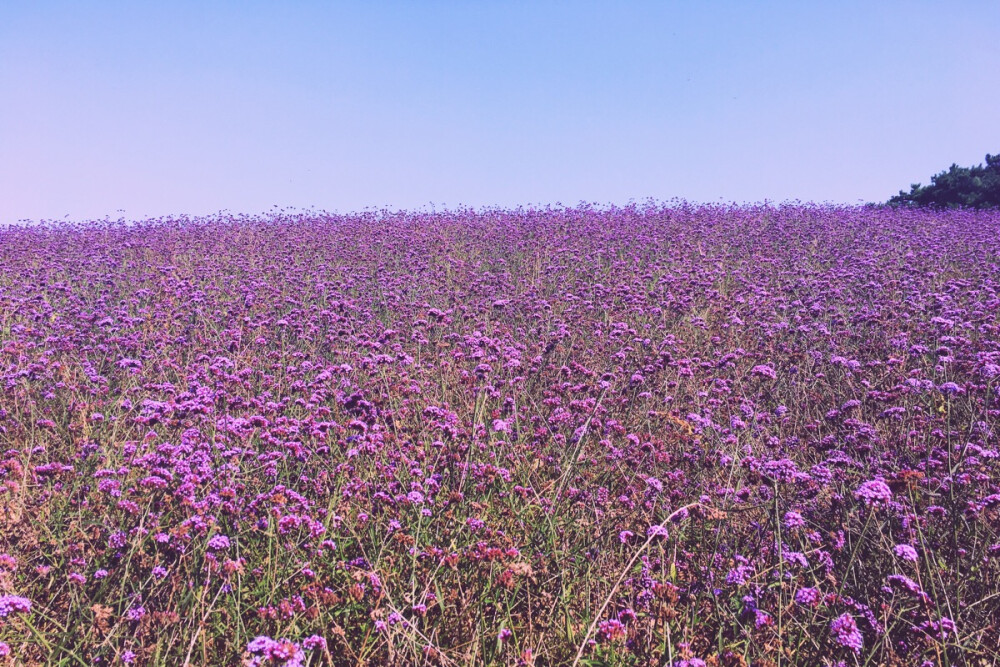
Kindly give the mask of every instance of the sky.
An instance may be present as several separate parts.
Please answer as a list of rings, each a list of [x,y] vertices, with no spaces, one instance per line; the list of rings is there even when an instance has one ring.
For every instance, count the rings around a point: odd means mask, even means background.
[[[0,2],[0,224],[24,220],[136,219],[174,214],[255,213],[281,208],[350,211],[595,203],[601,205],[680,198],[695,202],[813,201],[855,204],[882,200],[954,164],[971,165],[1000,150],[1000,3],[991,1],[769,2],[567,2],[538,1],[277,2],[47,2]]]

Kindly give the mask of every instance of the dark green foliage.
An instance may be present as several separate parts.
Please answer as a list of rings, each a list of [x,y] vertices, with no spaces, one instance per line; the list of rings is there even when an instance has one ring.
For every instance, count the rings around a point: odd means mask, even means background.
[[[909,193],[902,191],[891,199],[886,203],[893,206],[915,206],[941,208],[1000,208],[1000,154],[994,155],[986,154],[986,166],[960,167],[954,163],[948,170],[932,176],[930,185],[913,184]]]

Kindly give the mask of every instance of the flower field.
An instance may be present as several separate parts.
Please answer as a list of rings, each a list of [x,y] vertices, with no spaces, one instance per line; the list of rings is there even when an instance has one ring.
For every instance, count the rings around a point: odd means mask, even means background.
[[[0,665],[752,665],[990,665],[1000,657],[1000,214],[803,206],[726,207],[682,205],[393,214],[229,216],[0,229]]]

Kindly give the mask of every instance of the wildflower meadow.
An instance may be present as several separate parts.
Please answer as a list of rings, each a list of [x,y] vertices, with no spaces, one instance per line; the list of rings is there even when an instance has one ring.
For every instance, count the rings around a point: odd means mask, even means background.
[[[993,665],[1000,657],[1000,213],[806,205],[717,206],[676,203],[612,207],[492,209],[410,213],[228,215],[0,228],[0,665],[230,665],[284,667],[335,665],[652,665],[736,667],[750,665]]]

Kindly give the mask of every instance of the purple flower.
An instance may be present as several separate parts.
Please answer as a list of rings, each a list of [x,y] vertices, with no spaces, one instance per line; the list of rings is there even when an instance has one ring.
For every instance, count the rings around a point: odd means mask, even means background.
[[[911,593],[923,601],[927,603],[931,602],[930,598],[921,588],[919,584],[908,577],[904,575],[893,574],[886,578],[889,584],[903,589]],[[892,592],[892,587],[886,587],[885,592]]]
[[[6,618],[13,613],[30,613],[32,606],[31,601],[23,597],[12,595],[2,595],[0,598],[0,618]]]
[[[506,433],[510,433],[510,422],[506,420],[500,419],[495,419],[492,423],[493,430],[497,432]]]
[[[648,528],[647,533],[648,538],[656,539],[660,538],[665,539],[670,535],[666,527],[662,525],[653,525]]]
[[[747,565],[741,563],[727,573],[726,582],[729,585],[745,585],[754,572],[753,568]]]
[[[800,513],[793,511],[789,511],[784,516],[784,526],[790,530],[805,526],[805,520]]]
[[[957,628],[953,620],[947,617],[943,617],[938,621],[925,621],[918,627],[930,636],[935,639],[943,641],[947,639],[949,635],[954,634]]]
[[[627,632],[625,626],[617,619],[611,619],[609,620],[601,621],[598,626],[598,636],[601,641],[606,642],[612,642],[624,638]]]
[[[918,559],[918,555],[915,549],[911,545],[905,544],[899,544],[894,547],[894,551],[895,555],[903,560],[911,562],[916,562]]]
[[[892,491],[884,481],[877,479],[863,482],[855,492],[855,496],[863,501],[868,505],[886,502],[892,499]]]
[[[850,649],[859,654],[863,646],[863,637],[855,622],[854,618],[849,614],[845,613],[833,620],[830,625],[831,631],[836,642],[842,646]]]
[[[208,540],[208,549],[215,551],[220,551],[228,549],[230,546],[230,541],[228,537],[224,535],[216,535]]]
[[[821,593],[816,588],[804,587],[798,590],[795,595],[795,602],[800,605],[809,607],[817,605],[820,601],[822,597]]]
[[[268,647],[274,643],[274,640],[266,636],[258,636],[250,641],[247,646],[247,651],[253,653],[263,653]]]
[[[247,652],[253,656],[248,664],[252,667],[259,667],[275,665],[282,667],[304,667],[306,657],[300,646],[292,641],[285,639],[275,640],[265,636],[259,636],[249,642],[247,646]]]

